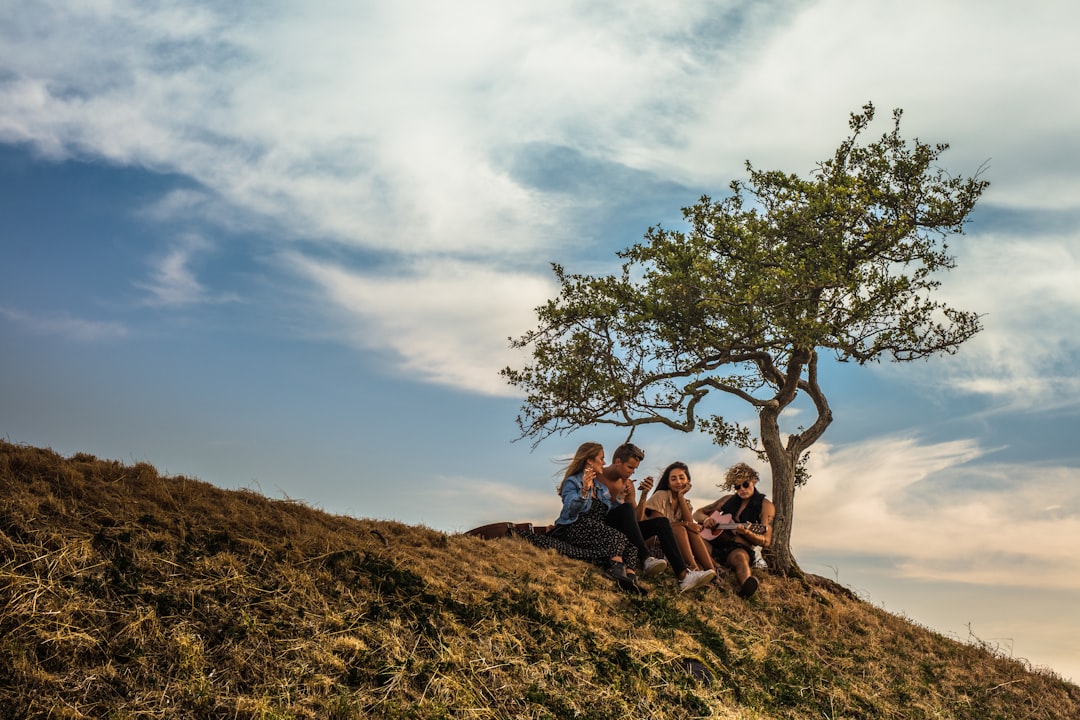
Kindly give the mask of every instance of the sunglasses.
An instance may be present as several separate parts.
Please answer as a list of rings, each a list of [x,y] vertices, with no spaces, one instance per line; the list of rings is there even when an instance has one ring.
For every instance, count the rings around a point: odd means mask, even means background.
[[[749,481],[745,481],[734,485],[732,489],[742,489],[749,488],[754,484]]]

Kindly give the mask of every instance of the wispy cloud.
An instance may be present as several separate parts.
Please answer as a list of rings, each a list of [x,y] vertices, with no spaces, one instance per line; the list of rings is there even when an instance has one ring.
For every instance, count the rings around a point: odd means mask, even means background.
[[[147,293],[144,304],[155,307],[182,307],[196,304],[234,302],[239,298],[233,293],[218,294],[211,292],[197,279],[191,266],[196,256],[210,251],[212,247],[206,240],[196,235],[187,235],[153,263],[150,279],[146,281],[138,281],[133,284]]]
[[[1080,539],[1080,472],[1076,468],[988,462],[992,455],[973,440],[929,444],[912,437],[881,439],[840,447],[818,444],[810,458],[811,481],[797,492],[793,541],[796,550],[875,556],[901,577],[1008,586],[1036,581],[1045,586],[1080,589],[1080,560],[1073,550]]]
[[[945,394],[972,393],[990,397],[998,411],[1033,410],[1044,412],[1062,408],[1080,409],[1080,378],[1076,376],[1074,359],[1080,355],[1080,340],[1074,330],[1080,319],[1080,230],[1019,235],[990,229],[956,242],[957,268],[944,278],[938,297],[957,307],[981,314],[984,330],[962,346],[956,357],[929,365],[917,364],[900,370],[914,382],[926,384]],[[881,372],[897,372],[896,366],[887,366]]]
[[[886,131],[889,110],[903,107],[905,131],[928,142],[950,142],[943,164],[956,174],[970,174],[990,159],[991,202],[1018,207],[1076,207],[1080,142],[1074,130],[1080,114],[1080,101],[1063,91],[1065,79],[1080,76],[1080,57],[1072,50],[1071,23],[1077,19],[1080,9],[1061,2],[1034,6],[964,0],[946,5],[929,0],[902,3],[874,0],[853,5],[843,0],[826,0],[802,6],[773,26],[774,32],[757,38],[730,71],[704,80],[696,95],[702,106],[681,126],[686,146],[660,145],[654,150],[665,157],[675,176],[713,183],[715,168],[750,158],[756,166],[803,173],[830,154],[846,131],[846,116],[867,101],[875,102],[882,121],[870,136]]]
[[[42,314],[28,313],[8,307],[0,307],[0,315],[38,334],[59,336],[69,339],[89,342],[111,340],[127,337],[129,331],[126,325],[118,322],[89,320],[64,314]]]
[[[294,254],[289,264],[316,284],[319,294],[329,300],[339,313],[339,338],[365,349],[390,349],[401,361],[401,370],[434,381],[492,395],[511,394],[497,371],[506,364],[520,364],[521,357],[509,348],[508,338],[519,334],[531,321],[533,308],[541,304],[552,292],[552,281],[523,273],[499,270],[488,265],[452,260],[432,260],[414,263],[409,269],[390,272],[350,270]]]

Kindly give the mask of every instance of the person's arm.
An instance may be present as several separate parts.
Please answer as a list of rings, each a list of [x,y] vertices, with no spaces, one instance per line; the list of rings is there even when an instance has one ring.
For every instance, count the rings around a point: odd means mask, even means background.
[[[642,522],[645,518],[646,510],[646,497],[653,486],[653,480],[652,476],[648,476],[639,483],[639,489],[640,497],[635,502],[635,497],[632,487],[628,495],[628,501],[634,504],[635,510],[635,516],[638,522]]]
[[[722,506],[723,502],[730,496],[725,496],[697,510],[693,514],[693,519],[703,526],[707,528],[715,525],[715,521],[708,516]]]
[[[591,500],[591,493],[583,487],[584,479],[581,473],[568,477],[562,485],[561,494],[564,509],[563,516],[576,520],[579,514],[589,508]]]
[[[749,524],[741,526],[735,531],[753,545],[755,545],[765,548],[770,547],[772,536],[772,527],[775,514],[775,506],[771,501],[767,499],[763,501],[760,524],[765,528],[764,533],[756,533],[751,531]]]
[[[671,495],[676,515],[680,518],[680,523],[689,530],[692,530],[691,526],[695,524],[693,514],[685,497],[685,491],[681,492],[672,491]]]
[[[675,514],[679,517],[678,524],[685,528],[687,532],[696,533],[701,533],[702,527],[695,518],[695,514],[690,503],[685,496],[688,490],[678,494],[672,494],[676,510]]]

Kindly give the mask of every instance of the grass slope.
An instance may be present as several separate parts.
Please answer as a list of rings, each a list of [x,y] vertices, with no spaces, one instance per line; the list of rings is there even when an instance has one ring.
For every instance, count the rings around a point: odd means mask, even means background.
[[[645,599],[620,594],[594,569],[512,539],[488,541],[399,524],[331,515],[296,502],[271,500],[251,491],[228,491],[185,477],[163,477],[149,464],[125,465],[79,453],[67,459],[47,450],[0,442],[0,718],[612,718],[1080,718],[1080,688],[982,647],[951,640],[859,600],[833,583],[813,577],[808,584],[770,576],[750,603],[718,589],[683,598],[667,577]],[[703,664],[709,676],[687,673],[688,659]]]

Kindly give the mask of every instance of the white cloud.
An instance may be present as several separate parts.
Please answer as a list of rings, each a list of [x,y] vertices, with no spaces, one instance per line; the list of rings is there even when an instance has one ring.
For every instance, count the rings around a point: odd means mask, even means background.
[[[703,81],[696,92],[702,110],[681,128],[687,145],[658,146],[656,165],[663,163],[676,178],[703,183],[716,182],[716,168],[735,169],[747,158],[760,168],[806,173],[816,161],[826,159],[847,133],[846,116],[871,100],[880,111],[870,138],[887,130],[892,108],[903,107],[905,132],[928,142],[950,142],[942,163],[954,173],[969,175],[990,159],[991,202],[1016,206],[1054,208],[1075,207],[1080,183],[1075,168],[1080,157],[1080,144],[1074,130],[1080,118],[1080,102],[1067,89],[1080,74],[1080,57],[1073,50],[1072,28],[1080,13],[1080,7],[1064,2],[1032,4],[970,0],[954,2],[873,0],[854,4],[840,0],[814,3],[773,27],[774,31],[744,53],[738,65]]]
[[[233,294],[213,294],[197,279],[191,266],[196,256],[212,250],[212,246],[202,237],[189,234],[183,238],[164,255],[155,261],[150,280],[146,282],[134,282],[135,286],[147,292],[148,296],[144,301],[146,305],[158,307],[178,307],[206,303],[235,302],[238,298]]]
[[[402,361],[402,371],[429,380],[492,395],[511,395],[507,384],[497,375],[499,369],[509,364],[520,365],[520,353],[509,349],[508,337],[515,337],[536,322],[533,310],[553,293],[553,281],[521,273],[500,270],[486,265],[452,260],[429,260],[417,263],[406,272],[354,271],[294,254],[288,259],[293,268],[317,284],[321,292],[344,315],[346,338],[341,338],[363,348],[390,348]]]
[[[396,291],[396,302],[338,288],[336,304],[365,322],[364,346],[392,348],[425,378],[493,391],[476,373],[489,346],[471,336],[493,331],[496,344],[532,325],[519,309],[470,322],[469,313],[488,310],[469,292],[447,292],[447,273],[415,269],[416,258],[436,254],[478,272],[576,253],[579,233],[568,218],[595,200],[585,191],[565,196],[526,186],[505,169],[505,153],[530,142],[571,148],[607,167],[626,165],[721,193],[747,157],[760,167],[806,172],[846,134],[846,114],[873,99],[884,116],[894,105],[907,108],[906,127],[926,140],[953,142],[944,164],[956,173],[970,173],[991,157],[989,202],[1042,207],[1075,206],[1080,146],[1074,138],[1080,110],[1067,82],[1080,72],[1070,33],[1078,8],[1066,3],[892,2],[788,4],[735,2],[500,2],[304,3],[281,7],[118,2],[54,2],[11,5],[0,31],[0,142],[30,144],[51,157],[83,156],[181,174],[201,186],[161,205],[220,223],[260,221],[267,243],[298,240],[393,253],[404,266],[361,285]],[[1013,279],[972,296],[974,309],[988,312],[988,331],[971,345],[969,377],[954,381],[965,389],[1046,400],[1052,385],[1076,395],[1076,381],[1054,364],[1075,350],[1067,320],[1076,309],[1069,271],[1075,268],[1075,252],[1056,261],[1052,293],[1012,298]],[[208,295],[193,271],[194,250],[180,246],[160,260],[151,279],[140,283],[158,305],[227,299]],[[972,262],[1002,276],[1021,253],[1035,268],[1038,258],[1010,237],[986,237],[985,256]],[[543,282],[527,278],[507,307],[532,307]],[[1012,310],[1022,306],[1038,314],[1040,333]],[[325,278],[351,274],[322,261]],[[1051,353],[1016,352],[1018,342]],[[1064,239],[1046,238],[1047,252]]]
[[[892,564],[900,577],[1005,586],[1036,582],[1044,586],[1080,589],[1080,560],[1073,550],[1080,541],[1080,472],[1074,468],[987,463],[987,451],[971,440],[927,444],[910,437],[878,439],[842,447],[817,444],[810,460],[811,481],[797,492],[792,545],[799,552],[872,555]]]
[[[992,230],[952,244],[957,257],[957,268],[944,277],[937,297],[955,307],[982,315],[983,331],[962,345],[957,355],[930,365],[912,364],[900,371],[913,382],[926,384],[942,392],[983,394],[994,399],[999,412],[1007,410],[1049,410],[1080,407],[1080,381],[1075,372],[1075,359],[1080,353],[1080,341],[1074,332],[1080,313],[1080,233],[1018,234]],[[881,372],[896,373],[896,366],[882,366]]]
[[[59,335],[73,340],[90,342],[117,339],[126,337],[129,331],[126,325],[116,322],[97,321],[74,317],[65,313],[57,314],[31,314],[8,307],[0,307],[0,315],[25,327],[35,333],[46,335]]]
[[[694,65],[684,45],[684,30],[714,5],[692,2],[658,13],[650,2],[627,2],[613,12],[577,3],[514,4],[474,2],[471,9],[431,1],[395,4],[347,6],[315,3],[293,6],[288,16],[262,12],[239,17],[174,4],[155,14],[121,2],[90,12],[56,3],[29,30],[4,37],[3,62],[14,72],[0,87],[0,140],[32,143],[55,157],[74,152],[186,174],[242,208],[274,217],[295,234],[399,252],[440,250],[520,250],[549,241],[558,223],[547,203],[494,168],[491,158],[506,145],[538,141],[586,147],[601,154],[631,136],[654,143],[670,124],[659,111],[664,101],[679,102]]]

